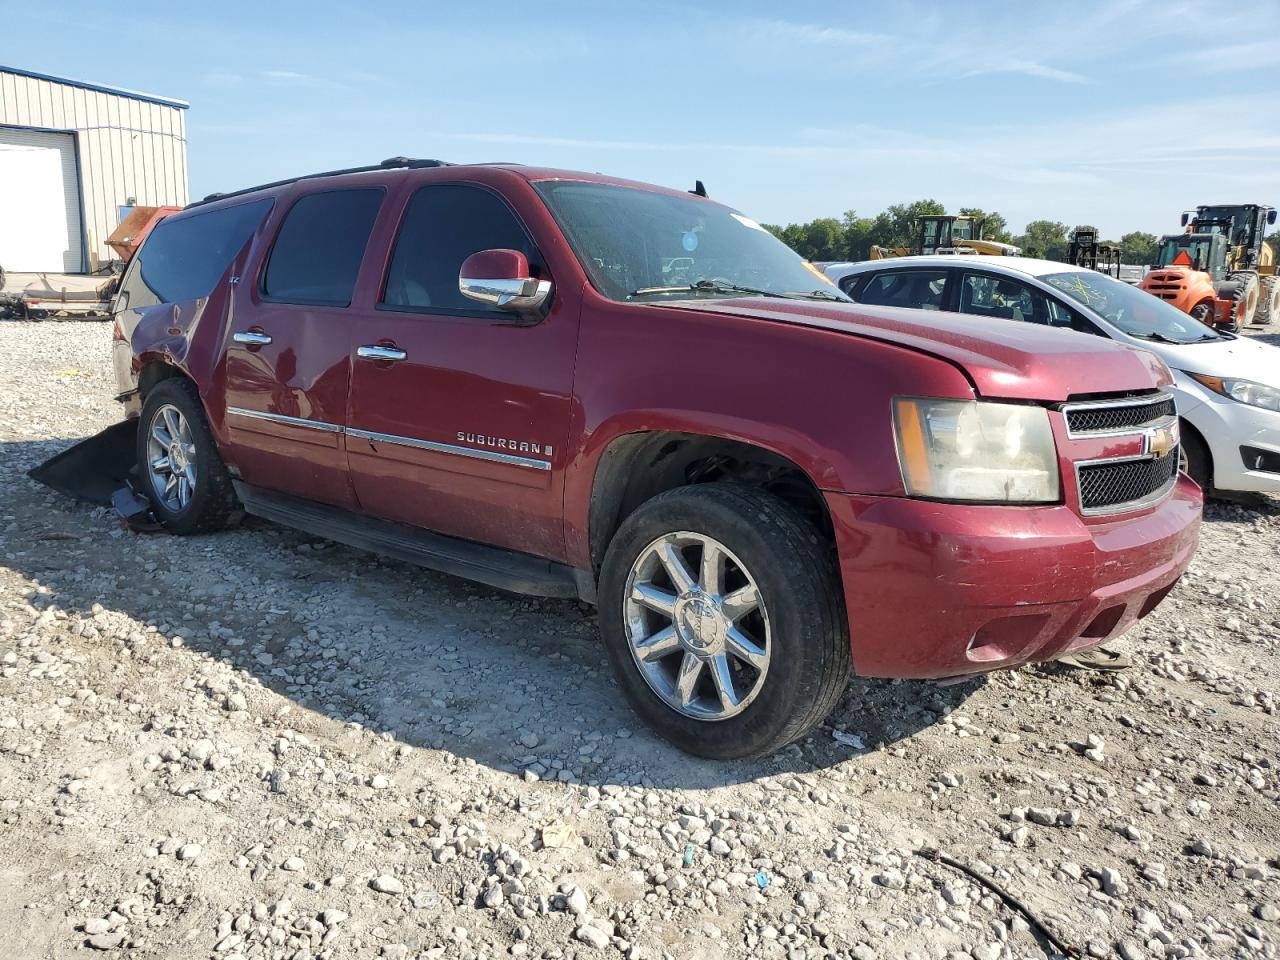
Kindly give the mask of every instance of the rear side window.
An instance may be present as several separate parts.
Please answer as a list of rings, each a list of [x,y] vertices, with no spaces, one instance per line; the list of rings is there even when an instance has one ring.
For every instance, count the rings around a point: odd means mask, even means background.
[[[277,235],[262,282],[262,294],[270,300],[292,303],[345,306],[350,304],[358,272],[371,231],[384,195],[383,188],[364,188],[316,193],[303,196],[290,208]]]
[[[1042,293],[1016,281],[1001,277],[970,273],[965,275],[961,288],[959,312],[974,314],[1048,325],[1052,319],[1049,299]]]
[[[269,198],[234,206],[161,221],[146,239],[122,287],[122,294],[128,294],[127,308],[140,308],[162,303],[182,302],[207,297],[264,219],[273,203]]]
[[[491,315],[496,312],[463,296],[459,290],[459,270],[469,255],[488,249],[513,249],[525,253],[533,276],[545,277],[545,267],[532,241],[505,201],[485,188],[463,184],[439,184],[422,187],[410,198],[396,241],[382,301],[386,308],[455,314]]]
[[[864,287],[856,299],[863,304],[942,310],[947,277],[947,271],[903,270],[886,272],[875,275]]]

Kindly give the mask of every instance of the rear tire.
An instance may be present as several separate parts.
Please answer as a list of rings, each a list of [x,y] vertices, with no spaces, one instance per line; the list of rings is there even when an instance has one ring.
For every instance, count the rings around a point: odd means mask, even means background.
[[[601,630],[613,673],[633,709],[664,738],[688,753],[719,760],[764,756],[808,733],[834,709],[850,675],[851,654],[840,579],[832,551],[815,529],[784,501],[757,488],[733,484],[708,483],[666,491],[646,502],[627,518],[609,545],[601,571],[599,597]],[[707,573],[707,551],[724,558]],[[673,576],[672,550],[681,562]]]
[[[180,536],[213,532],[231,526],[241,518],[243,511],[215,443],[195,385],[181,376],[160,381],[148,394],[141,413],[138,434],[138,465],[143,491],[150,501],[154,515],[169,532]]]
[[[1273,275],[1260,277],[1259,296],[1259,303],[1255,318],[1255,323],[1262,324],[1269,324],[1280,316],[1280,276]]]
[[[1212,457],[1207,445],[1197,430],[1183,418],[1180,422],[1180,468],[1207,493],[1211,490],[1213,476]]]

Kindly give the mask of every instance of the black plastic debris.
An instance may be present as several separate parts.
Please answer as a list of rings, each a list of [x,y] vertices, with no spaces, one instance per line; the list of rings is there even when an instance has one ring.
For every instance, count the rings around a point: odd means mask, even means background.
[[[102,506],[113,506],[115,492],[127,486],[136,464],[136,443],[138,424],[137,419],[127,419],[77,443],[31,470],[28,474],[31,478],[73,498]]]
[[[151,533],[160,532],[164,529],[151,512],[151,507],[147,499],[136,492],[131,485],[127,484],[114,492],[112,502],[123,523],[129,530],[140,533]]]

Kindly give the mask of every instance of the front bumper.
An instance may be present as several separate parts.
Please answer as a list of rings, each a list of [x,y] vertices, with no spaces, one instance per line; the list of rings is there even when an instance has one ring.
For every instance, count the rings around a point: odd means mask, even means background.
[[[857,675],[905,678],[945,678],[1051,659],[1120,635],[1162,601],[1189,563],[1197,542],[1202,506],[1202,492],[1182,475],[1171,494],[1157,506],[1136,514],[1088,524],[1066,506],[1028,507],[978,506],[829,493],[825,495],[833,519],[847,606],[854,668]]]

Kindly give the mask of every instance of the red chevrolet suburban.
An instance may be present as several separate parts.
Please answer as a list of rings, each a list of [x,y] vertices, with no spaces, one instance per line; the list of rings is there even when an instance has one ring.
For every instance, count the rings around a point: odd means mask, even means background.
[[[716,759],[761,755],[806,734],[830,712],[850,676],[947,678],[1055,658],[1116,636],[1153,610],[1185,570],[1196,544],[1202,493],[1178,468],[1177,429],[1166,367],[1151,354],[1078,334],[967,316],[856,306],[756,222],[704,196],[594,175],[502,164],[457,165],[399,158],[373,167],[319,174],[205,199],[159,223],[128,268],[115,307],[114,361],[128,415],[137,419],[138,478],[161,522],[176,535],[215,531],[246,513],[515,592],[596,602],[609,661],[630,704],[662,735],[686,750]]]

